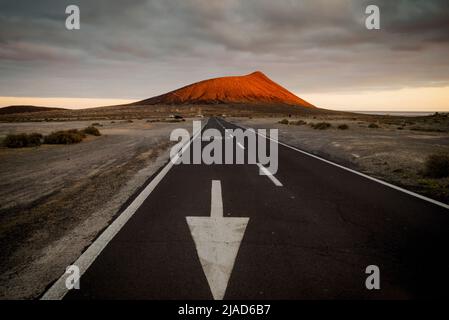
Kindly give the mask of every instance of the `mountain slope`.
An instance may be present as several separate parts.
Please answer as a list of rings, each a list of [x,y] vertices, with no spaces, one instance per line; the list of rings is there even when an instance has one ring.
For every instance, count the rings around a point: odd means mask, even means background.
[[[248,75],[216,78],[202,81],[184,87],[159,96],[133,103],[133,105],[143,105],[166,104],[170,105],[185,104],[216,104],[237,103],[260,104],[282,104],[312,108],[316,108],[313,105],[303,100],[271,80],[261,72],[257,71]]]
[[[27,105],[16,105],[12,106],[4,107],[0,108],[0,114],[11,114],[24,113],[41,112],[46,111],[67,110],[62,108],[43,107]]]

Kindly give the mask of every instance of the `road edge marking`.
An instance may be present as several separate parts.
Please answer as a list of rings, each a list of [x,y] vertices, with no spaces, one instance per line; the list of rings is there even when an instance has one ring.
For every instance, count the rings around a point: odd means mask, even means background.
[[[257,165],[264,173],[264,175],[268,177],[276,186],[280,187],[284,186],[283,185],[270,171],[261,164],[259,163],[257,163]]]
[[[79,267],[79,274],[80,278],[84,274],[107,245],[129,220],[170,170],[174,166],[174,162],[169,158],[168,162],[163,168],[120,215],[100,234],[78,258],[73,264]],[[66,287],[65,282],[68,275],[63,273],[42,296],[39,300],[62,300],[69,290]],[[201,133],[203,129],[208,123],[210,119],[209,117],[206,123],[186,144],[181,150],[184,152],[190,145]]]

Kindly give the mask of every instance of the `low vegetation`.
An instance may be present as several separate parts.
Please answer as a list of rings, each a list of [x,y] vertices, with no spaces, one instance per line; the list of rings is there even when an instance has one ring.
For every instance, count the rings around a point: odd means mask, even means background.
[[[171,119],[165,120],[162,122],[170,123],[174,123],[185,122],[185,119],[181,118],[183,119],[179,119],[175,118],[176,119]]]
[[[292,121],[288,124],[300,126],[301,125],[305,125],[308,123],[302,120],[298,120],[296,121]]]
[[[96,127],[90,126],[82,130],[75,129],[67,130],[55,131],[44,137],[42,134],[36,133],[27,134],[23,133],[19,134],[11,134],[6,137],[3,142],[3,146],[10,148],[16,148],[33,147],[40,146],[42,143],[47,144],[72,144],[81,142],[87,135],[100,136],[101,134],[99,130]]]
[[[172,118],[168,119],[149,119],[145,121],[148,123],[176,123],[183,122],[187,121],[183,118]]]
[[[72,144],[81,142],[86,136],[85,133],[76,129],[71,129],[73,130],[57,131],[53,132],[45,137],[44,139],[44,143],[49,144]]]
[[[375,123],[370,123],[368,126],[368,128],[372,128],[375,129],[380,128],[378,127],[380,126]]]
[[[97,128],[93,126],[88,126],[90,127],[87,127],[83,130],[81,131],[85,134],[87,134],[97,136],[101,136],[101,135],[100,131]]]
[[[292,125],[299,126],[303,125],[307,125],[307,122],[303,120],[298,120],[290,121],[287,119],[283,119],[278,122],[279,124]]]
[[[429,156],[426,160],[425,164],[425,168],[424,175],[431,178],[441,178],[448,177],[449,175],[449,155],[445,154],[434,154]]]
[[[4,146],[10,148],[14,148],[33,147],[40,146],[42,142],[42,135],[38,133],[34,133],[28,134],[23,133],[19,134],[13,134],[7,135],[3,142]]]
[[[317,123],[312,123],[311,126],[313,129],[320,130],[325,130],[331,127],[331,124],[327,122],[319,122]]]
[[[349,127],[347,124],[340,124],[338,127],[338,129],[342,130],[346,130],[350,128]]]

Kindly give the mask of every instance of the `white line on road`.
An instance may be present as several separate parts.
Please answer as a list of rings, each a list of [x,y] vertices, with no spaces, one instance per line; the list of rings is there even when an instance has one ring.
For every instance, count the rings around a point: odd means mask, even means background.
[[[88,248],[73,264],[79,267],[81,277],[107,245],[122,228],[130,218],[134,215],[137,210],[165,176],[173,166],[175,161],[169,161],[167,164],[158,174],[118,217],[114,221]],[[41,300],[61,300],[69,291],[66,286],[66,279],[68,274],[64,273],[44,294],[41,298]],[[202,130],[199,130],[187,144],[182,149],[183,153],[188,147],[200,134]]]
[[[282,187],[283,185],[270,171],[261,164],[259,163],[257,163],[258,167],[264,172],[264,176],[265,175],[277,186],[278,186]]]
[[[265,176],[266,176],[277,186],[278,186],[282,187],[283,185],[271,172],[262,165],[260,163],[256,163],[259,168],[263,171]],[[239,142],[237,142],[237,144],[241,149],[245,150],[245,147]],[[221,124],[219,120],[216,118],[217,123],[226,131],[225,127]],[[229,133],[232,138],[235,137],[230,133]],[[254,132],[256,132],[254,130],[250,129],[251,130]]]
[[[214,299],[217,300],[223,300],[240,245],[244,235],[249,219],[245,217],[223,217],[223,207],[221,185],[220,180],[213,180],[211,190],[211,208],[210,217],[185,217],[194,241],[198,256],[210,288]]]
[[[221,182],[218,180],[214,180],[212,181],[211,198],[211,210],[210,214],[212,218],[218,218],[223,217],[223,203],[222,199]]]
[[[216,121],[224,130],[225,128],[220,122],[218,119],[219,118],[215,118]]]

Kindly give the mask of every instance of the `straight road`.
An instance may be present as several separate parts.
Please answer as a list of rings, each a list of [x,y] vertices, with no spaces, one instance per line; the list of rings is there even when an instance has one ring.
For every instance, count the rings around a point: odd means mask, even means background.
[[[259,175],[259,166],[254,164],[234,165],[175,165],[165,171],[165,175],[143,199],[135,212],[111,240],[104,241],[102,251],[90,255],[93,262],[81,277],[79,290],[72,290],[59,296],[68,299],[343,299],[395,299],[448,297],[449,280],[446,274],[449,266],[447,247],[449,243],[449,212],[446,208],[384,185],[279,144],[279,171],[273,176]],[[364,270],[370,265],[377,265],[380,271],[380,290],[368,290],[364,284],[368,275]],[[222,119],[210,118],[204,129],[215,128],[225,136],[224,128],[233,129],[237,126]],[[48,298],[53,298],[58,290],[56,285],[46,293]]]

